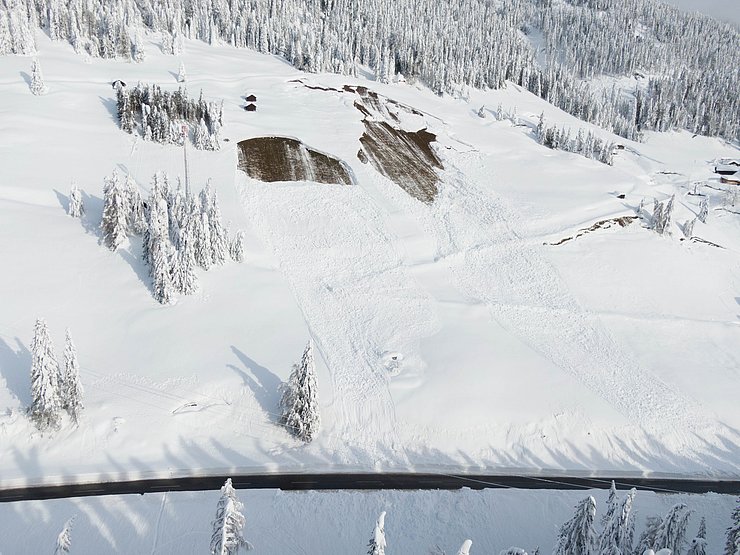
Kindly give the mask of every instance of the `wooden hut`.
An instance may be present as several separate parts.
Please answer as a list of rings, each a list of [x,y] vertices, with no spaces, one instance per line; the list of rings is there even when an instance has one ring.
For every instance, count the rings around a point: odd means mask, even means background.
[[[257,109],[256,104],[252,103],[248,103],[244,108],[246,111],[251,112],[255,112]]]
[[[249,94],[251,95],[246,96],[245,100],[250,103],[253,103],[257,101],[257,97],[253,94]]]

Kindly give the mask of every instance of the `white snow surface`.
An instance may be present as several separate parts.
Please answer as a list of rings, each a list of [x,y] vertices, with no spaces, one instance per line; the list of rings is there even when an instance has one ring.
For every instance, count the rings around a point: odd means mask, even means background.
[[[278,490],[237,491],[246,521],[244,536],[260,555],[350,554],[365,553],[380,511],[388,511],[384,522],[388,554],[401,553],[410,555],[455,554],[466,538],[472,539],[471,555],[495,554],[512,546],[519,546],[531,554],[538,545],[541,553],[552,553],[557,541],[559,527],[572,516],[575,505],[589,494],[597,500],[597,532],[601,530],[598,524],[606,506],[607,489],[576,491],[538,490],[462,490],[454,491],[286,492]],[[0,504],[0,550],[7,554],[50,553],[59,532],[70,517],[75,517],[71,533],[71,554],[94,555],[113,553],[165,555],[206,553],[208,549],[219,491],[74,498]],[[693,495],[638,492],[635,499],[636,539],[641,534],[647,516],[664,516],[675,503],[685,503],[694,511],[689,522],[686,539],[689,543],[697,531],[701,517],[706,517],[708,553],[721,553],[734,502],[733,496],[713,494]]]
[[[735,145],[682,132],[648,135],[644,143],[630,143],[569,116],[513,85],[501,91],[469,91],[469,100],[439,97],[412,83],[385,85],[340,76],[302,74],[277,57],[189,41],[182,57],[161,55],[156,35],[149,38],[145,63],[85,59],[39,35],[39,52],[50,93],[36,98],[27,87],[30,57],[0,57],[0,443],[0,486],[218,472],[400,470],[548,473],[553,472],[733,476],[740,474],[740,209],[722,207],[723,187],[710,171],[716,158],[740,156]],[[154,171],[183,176],[182,148],[145,142],[117,128],[112,80],[157,83],[174,91],[180,61],[187,67],[189,95],[224,101],[225,121],[220,152],[189,151],[191,186],[198,191],[211,177],[225,220],[246,231],[246,261],[200,272],[201,293],[162,307],[153,300],[138,240],[133,238],[113,254],[100,244],[103,178],[114,170],[129,174],[147,191]],[[439,196],[432,205],[421,204],[356,157],[364,128],[352,94],[308,89],[295,79],[322,86],[361,84],[422,111],[422,116],[401,115],[408,131],[426,127],[438,136],[437,149],[445,165]],[[51,437],[36,432],[23,412],[30,402],[30,345],[35,318],[46,317],[60,358],[66,326],[77,343],[86,406],[78,429],[69,423]],[[256,183],[236,168],[236,142],[263,135],[290,136],[348,163],[358,184]],[[309,337],[315,341],[322,429],[311,445],[296,441],[278,426],[278,385],[287,378]],[[543,111],[548,123],[587,129],[625,145],[612,167],[538,145],[530,131]],[[633,215],[642,198],[647,212],[674,193],[677,202],[670,236],[659,237],[643,222],[594,231],[557,246],[550,245],[604,219]],[[696,223],[694,234],[723,248],[683,240],[679,224],[695,216],[701,197],[689,195],[695,181],[711,203],[707,224]],[[87,216],[81,221],[65,214],[72,180],[82,189]],[[497,104],[516,110],[523,125],[494,121]],[[244,113],[242,95],[258,96],[258,112]],[[475,115],[482,104],[492,110],[485,119]]]

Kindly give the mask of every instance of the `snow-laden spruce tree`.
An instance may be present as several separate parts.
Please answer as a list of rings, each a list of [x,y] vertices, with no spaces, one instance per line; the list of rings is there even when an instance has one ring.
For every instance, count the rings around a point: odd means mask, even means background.
[[[65,338],[65,348],[64,353],[65,367],[61,387],[61,392],[62,408],[67,411],[73,422],[77,425],[79,421],[80,414],[84,407],[82,400],[84,392],[80,381],[79,368],[77,357],[77,351],[71,336],[71,331],[67,328]]]
[[[634,518],[631,512],[636,490],[632,489],[621,502],[616,493],[616,489],[613,481],[608,503],[607,511],[602,519],[603,528],[599,538],[596,555],[630,555],[632,551],[632,546],[634,531]]]
[[[180,62],[177,79],[178,82],[183,83],[185,82],[187,78],[185,66],[183,62]]]
[[[655,543],[652,547],[655,549],[668,549],[677,555],[682,552],[688,525],[689,519],[693,511],[689,510],[687,506],[681,503],[676,505],[670,509],[659,526],[656,531]]]
[[[737,505],[733,511],[732,516],[732,522],[727,531],[724,555],[740,555],[740,498],[738,498]]]
[[[591,555],[594,543],[595,535],[593,526],[596,515],[596,503],[593,497],[589,496],[578,504],[576,507],[574,516],[562,526],[559,533],[558,543],[553,555]]]
[[[186,216],[179,234],[179,248],[177,251],[178,263],[175,267],[172,276],[173,286],[181,293],[187,295],[192,294],[198,290],[198,281],[196,273],[195,244],[193,236],[194,228],[189,216]]]
[[[212,260],[215,265],[221,265],[225,263],[228,255],[228,243],[226,233],[224,229],[216,191],[213,190],[207,210],[210,228],[211,248]]]
[[[161,304],[169,304],[174,301],[175,288],[172,282],[172,275],[173,258],[176,258],[176,253],[172,247],[169,237],[169,231],[167,205],[165,200],[159,199],[156,205],[150,208],[149,227],[149,246],[150,274],[152,278],[154,298]]]
[[[221,496],[218,503],[215,519],[212,524],[213,529],[211,538],[210,551],[211,555],[237,555],[241,549],[250,550],[254,548],[243,536],[245,524],[245,519],[242,513],[243,505],[237,498],[230,477],[221,489]]]
[[[36,320],[31,348],[32,361],[31,370],[31,383],[32,403],[29,409],[29,416],[39,430],[59,429],[60,423],[60,413],[62,406],[60,395],[60,369],[56,358],[46,322],[42,317]]]
[[[64,525],[56,540],[54,555],[62,555],[70,552],[71,544],[71,532],[74,520],[72,516]]]
[[[510,547],[510,548],[503,550],[499,552],[499,555],[528,555],[526,551],[526,550],[523,549],[518,547]]]
[[[194,233],[195,243],[195,259],[199,266],[205,270],[209,270],[213,260],[209,218],[207,213],[195,212],[195,219]]]
[[[318,432],[320,425],[320,416],[318,410],[317,388],[315,368],[313,353],[313,342],[309,341],[305,349],[300,363],[294,365],[288,382],[281,385],[281,402],[282,416],[281,421],[288,431],[305,442],[310,442]]]
[[[472,541],[468,539],[466,539],[458,550],[457,555],[470,555],[470,550],[472,545]]]
[[[31,80],[30,89],[33,95],[44,95],[48,92],[48,88],[45,83],[43,77],[40,63],[38,59],[34,58],[31,65]]]
[[[77,218],[81,218],[84,213],[84,207],[82,199],[81,192],[77,185],[73,183],[70,192],[69,197],[68,214],[73,217]]]
[[[131,176],[127,174],[126,181],[126,192],[128,211],[128,228],[131,233],[137,235],[141,235],[144,231],[146,227],[146,217],[143,200],[138,186]]]
[[[244,233],[242,230],[238,230],[234,235],[229,244],[229,252],[231,257],[234,262],[240,263],[244,261],[245,252],[244,239]]]
[[[699,528],[696,535],[692,541],[686,555],[707,555],[706,528],[706,522],[704,517],[702,517],[700,523]]]
[[[212,150],[211,145],[210,133],[209,132],[204,119],[201,117],[199,124],[196,128],[194,132],[193,142],[196,149],[203,150]]]
[[[104,202],[103,215],[101,223],[101,228],[105,245],[114,252],[126,237],[128,232],[129,212],[127,193],[122,184],[118,174],[115,170],[110,178],[105,178],[104,189]]]
[[[606,504],[607,508],[604,514],[601,519],[601,523],[602,527],[606,527],[606,526],[616,512],[618,508],[619,502],[615,483],[612,479]]]
[[[379,516],[374,529],[373,534],[368,544],[368,548],[367,555],[385,555],[386,542],[384,525],[384,521],[386,513],[384,510]]]

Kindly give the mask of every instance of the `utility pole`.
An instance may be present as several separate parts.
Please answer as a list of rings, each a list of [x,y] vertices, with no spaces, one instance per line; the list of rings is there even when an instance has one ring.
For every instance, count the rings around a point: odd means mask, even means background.
[[[189,175],[187,153],[187,147],[186,147],[188,140],[188,126],[183,123],[182,128],[183,144],[183,148],[185,171],[185,188],[186,196],[188,195],[190,190],[189,185]]]

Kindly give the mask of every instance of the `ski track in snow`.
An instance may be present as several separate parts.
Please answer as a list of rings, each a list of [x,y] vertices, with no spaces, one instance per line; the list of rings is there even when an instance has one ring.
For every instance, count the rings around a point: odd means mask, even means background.
[[[380,357],[384,351],[414,352],[417,340],[436,332],[436,317],[428,297],[407,274],[389,236],[385,231],[377,208],[362,188],[355,186],[345,187],[307,183],[289,184],[264,184],[239,176],[237,184],[245,208],[256,231],[276,255],[282,272],[290,284],[318,348],[332,376],[337,429],[330,436],[350,446],[357,444],[358,436],[378,439],[372,444],[357,445],[378,461],[409,462],[398,438],[394,404],[388,388],[388,375]]]
[[[719,424],[698,405],[643,368],[621,348],[599,323],[597,317],[581,308],[554,267],[538,252],[537,247],[524,241],[512,226],[518,217],[505,200],[484,191],[473,182],[490,179],[490,168],[495,168],[495,160],[485,162],[481,154],[462,154],[455,161],[465,170],[449,169],[445,178],[441,199],[434,205],[432,216],[440,247],[440,255],[448,260],[460,291],[469,297],[486,303],[497,321],[609,403],[624,416],[650,433],[660,434],[679,431],[705,431]]]

